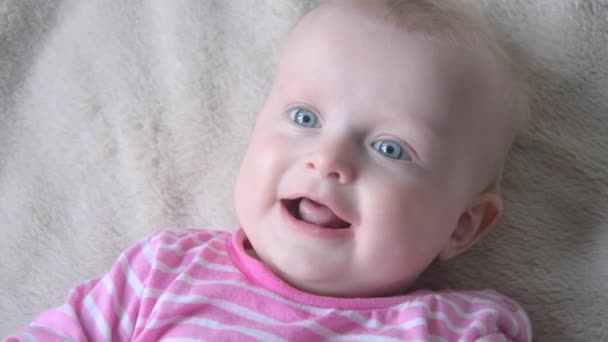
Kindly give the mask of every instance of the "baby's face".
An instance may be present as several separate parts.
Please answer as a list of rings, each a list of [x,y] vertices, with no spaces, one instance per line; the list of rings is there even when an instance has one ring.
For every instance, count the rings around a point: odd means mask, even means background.
[[[472,100],[463,89],[467,83],[465,55],[457,51],[387,25],[376,19],[359,14],[325,9],[305,19],[294,32],[282,57],[273,89],[259,115],[249,148],[240,170],[235,193],[237,213],[257,256],[286,281],[301,289],[320,294],[338,296],[379,296],[393,293],[410,285],[429,264],[445,250],[463,213],[483,187],[478,175],[485,167],[480,159],[480,137],[470,131],[476,116],[471,110],[484,105],[479,99]]]

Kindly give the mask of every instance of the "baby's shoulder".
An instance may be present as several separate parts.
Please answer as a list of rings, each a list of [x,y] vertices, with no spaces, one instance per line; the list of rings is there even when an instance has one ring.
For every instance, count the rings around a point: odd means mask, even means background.
[[[446,330],[455,331],[465,332],[464,327],[474,327],[478,336],[484,336],[491,333],[501,333],[515,340],[528,341],[531,335],[531,326],[529,318],[523,307],[510,298],[496,291],[487,289],[483,290],[460,291],[454,290],[432,291],[418,291],[405,296],[406,300],[401,304],[393,308],[405,315],[416,313],[429,319],[444,322]]]
[[[224,230],[214,229],[192,228],[160,228],[155,230],[150,237],[150,241],[169,243],[177,243],[175,242],[183,243],[190,242],[192,245],[206,243],[211,240],[223,239],[225,240],[230,234],[230,232]]]
[[[201,250],[210,249],[218,251],[224,251],[226,243],[230,236],[230,232],[224,230],[212,229],[188,228],[162,228],[156,230],[147,240],[155,255],[164,254],[168,252],[173,253],[179,256],[184,256],[188,254],[199,254]]]
[[[430,306],[443,307],[447,306],[463,312],[472,311],[483,309],[492,308],[514,312],[523,311],[523,307],[510,298],[494,290],[488,289],[482,290],[462,290],[418,291],[406,296],[421,301],[427,302]]]

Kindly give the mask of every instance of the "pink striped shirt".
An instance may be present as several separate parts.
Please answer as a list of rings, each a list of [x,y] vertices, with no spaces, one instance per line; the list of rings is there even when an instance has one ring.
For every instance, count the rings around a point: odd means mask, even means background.
[[[234,233],[193,230],[162,230],[123,253],[106,275],[79,285],[71,291],[64,305],[42,313],[30,324],[5,340],[10,341],[120,341],[124,340],[143,341],[308,341],[331,340],[360,341],[531,341],[531,328],[529,320],[522,308],[511,300],[493,291],[441,292],[420,291],[401,296],[382,298],[334,298],[318,296],[298,291],[277,278],[266,266],[245,252],[246,237],[241,229]]]

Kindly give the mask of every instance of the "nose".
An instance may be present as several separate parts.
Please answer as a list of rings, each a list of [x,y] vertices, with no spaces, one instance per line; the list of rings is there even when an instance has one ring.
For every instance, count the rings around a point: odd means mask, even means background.
[[[309,155],[306,161],[306,169],[316,172],[322,177],[335,181],[341,184],[348,184],[355,180],[357,176],[355,166],[355,152],[352,143],[346,141],[336,144],[323,144],[317,147],[315,151]]]

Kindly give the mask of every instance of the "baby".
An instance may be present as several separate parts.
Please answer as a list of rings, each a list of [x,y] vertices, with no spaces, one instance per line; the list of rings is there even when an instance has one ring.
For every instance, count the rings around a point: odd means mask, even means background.
[[[259,116],[237,180],[235,192],[236,209],[242,228],[233,233],[198,230],[162,230],[126,251],[107,274],[72,289],[64,306],[45,312],[8,340],[130,340],[305,341],[328,340],[369,341],[531,341],[531,328],[527,315],[516,303],[493,291],[406,291],[434,259],[447,260],[467,250],[493,227],[503,211],[499,188],[501,170],[512,141],[525,116],[526,98],[505,53],[475,20],[437,0],[334,0],[322,4],[304,17],[289,37],[279,64],[273,88]]]

